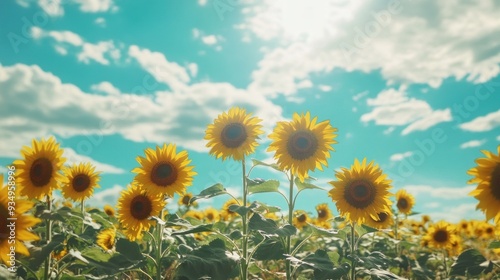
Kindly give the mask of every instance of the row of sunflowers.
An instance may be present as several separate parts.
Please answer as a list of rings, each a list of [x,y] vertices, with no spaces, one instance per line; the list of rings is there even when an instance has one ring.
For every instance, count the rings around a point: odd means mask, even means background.
[[[495,225],[484,221],[465,221],[455,224],[444,221],[433,221],[424,214],[419,221],[412,210],[416,200],[403,189],[391,194],[392,182],[378,165],[372,161],[354,159],[352,166],[337,171],[327,193],[335,204],[338,216],[324,203],[317,204],[315,214],[295,208],[300,193],[309,189],[324,190],[324,186],[317,186],[309,172],[326,168],[338,131],[327,121],[319,121],[309,113],[292,115],[294,119],[277,123],[269,138],[271,142],[266,150],[274,153],[275,163],[265,163],[256,159],[248,160],[255,151],[263,131],[260,119],[237,107],[219,115],[207,128],[205,137],[210,154],[223,160],[231,159],[240,163],[242,171],[242,197],[234,197],[219,183],[196,194],[186,191],[197,174],[186,150],[179,151],[174,143],[146,149],[143,156],[137,156],[138,167],[132,170],[136,177],[120,195],[116,207],[107,205],[101,210],[87,205],[99,183],[101,174],[89,163],[66,165],[62,150],[54,138],[33,140],[31,147],[25,146],[21,152],[22,158],[14,161],[2,182],[0,201],[0,278],[11,279],[297,279],[439,279],[461,277],[494,278],[500,271],[497,254],[500,244],[496,239],[500,231],[500,145],[496,154],[484,150],[485,157],[477,160],[477,166],[468,171],[477,187],[470,195],[479,200],[477,208],[484,212],[487,220],[494,219]],[[288,181],[287,194],[279,190],[280,180],[253,178],[252,171],[257,167],[282,172]],[[283,196],[287,209],[249,199],[254,193],[276,193]],[[219,209],[211,207],[199,209],[198,200],[225,195],[231,198]],[[168,213],[164,207],[177,196],[179,207],[175,213]],[[65,201],[56,201],[54,194],[59,189]]]

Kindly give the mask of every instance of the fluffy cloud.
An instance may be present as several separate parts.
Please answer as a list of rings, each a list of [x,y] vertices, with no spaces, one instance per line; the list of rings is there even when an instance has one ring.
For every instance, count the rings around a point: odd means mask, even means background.
[[[403,160],[404,159],[413,155],[413,152],[409,151],[402,153],[397,153],[390,156],[390,160],[394,162]]]
[[[262,40],[275,40],[283,42],[279,47],[267,51],[253,74],[253,88],[267,92],[272,96],[279,93],[287,94],[296,93],[299,81],[314,73],[330,72],[334,68],[341,68],[350,71],[357,70],[366,72],[378,70],[389,83],[423,83],[437,88],[445,78],[465,79],[475,83],[485,82],[500,73],[500,54],[496,51],[500,46],[495,34],[500,33],[500,6],[493,0],[483,1],[479,4],[466,2],[403,1],[395,0],[386,2],[374,1],[359,3],[355,1],[320,0],[307,4],[302,1],[286,1],[264,0],[262,1],[250,1],[242,10],[246,17],[245,22],[237,27]]]
[[[498,110],[498,111],[490,113],[484,116],[478,117],[468,122],[461,124],[460,127],[462,130],[475,132],[479,132],[490,131],[499,126],[500,126],[500,110]]]
[[[87,13],[99,13],[112,11],[113,12],[117,11],[118,7],[115,5],[113,0],[73,0],[65,3],[75,4],[78,6],[80,11]],[[63,3],[66,1],[58,0],[38,0],[37,3],[47,15],[52,16],[63,16],[65,11],[64,10]],[[24,7],[29,7],[29,2],[22,0],[17,0],[18,4]]]
[[[427,185],[407,185],[402,188],[415,196],[424,195],[427,197],[431,197],[436,198],[447,200],[451,200],[467,198],[469,197],[468,195],[476,186],[454,187],[438,187]]]
[[[460,147],[461,149],[470,148],[478,147],[482,145],[487,141],[485,140],[472,140],[461,144]]]
[[[120,95],[120,90],[118,89],[113,85],[110,82],[104,81],[98,84],[95,84],[91,86],[91,90],[111,95]]]
[[[122,174],[127,172],[125,170],[115,166],[97,161],[87,156],[78,154],[76,151],[71,148],[64,148],[63,158],[66,158],[66,165],[71,165],[81,163],[85,163],[90,162],[96,169],[96,171],[105,173],[110,174]]]
[[[212,46],[218,51],[222,50],[222,45],[221,47],[220,42],[224,40],[223,36],[211,34],[204,34],[206,33],[202,31],[199,29],[195,28],[192,30],[193,38],[199,40],[204,44],[210,46]]]

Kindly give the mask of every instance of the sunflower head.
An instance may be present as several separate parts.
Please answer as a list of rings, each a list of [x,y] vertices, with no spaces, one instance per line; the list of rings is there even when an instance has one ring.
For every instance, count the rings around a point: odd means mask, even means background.
[[[98,183],[100,179],[99,172],[95,172],[95,167],[88,163],[80,163],[63,169],[64,176],[61,181],[62,187],[62,194],[66,199],[70,199],[74,201],[82,201],[92,196],[95,188],[99,188]]]
[[[497,154],[487,151],[482,151],[486,157],[484,158],[480,158],[476,160],[477,166],[468,170],[468,174],[475,177],[468,181],[469,183],[477,184],[477,188],[468,195],[474,196],[479,202],[476,208],[484,212],[487,220],[494,219],[496,224],[500,223],[500,145],[497,146]]]
[[[113,207],[110,205],[105,205],[103,209],[107,216],[108,215],[110,217],[114,217],[115,215],[115,211],[114,207]]]
[[[439,222],[430,226],[428,230],[426,235],[421,240],[426,243],[428,247],[439,249],[448,249],[448,250],[452,248],[454,242],[456,242],[457,238],[455,234],[455,227],[448,223],[444,221]]]
[[[209,152],[217,158],[221,158],[224,160],[231,157],[235,160],[239,161],[243,160],[244,156],[253,153],[255,149],[258,145],[257,140],[263,132],[261,122],[262,120],[256,117],[251,117],[251,114],[247,114],[245,110],[237,107],[232,107],[227,113],[225,112],[220,115],[215,119],[213,124],[208,125],[206,132],[205,139],[209,141],[206,146],[211,148]]]
[[[149,218],[153,216],[158,216],[165,205],[165,201],[158,196],[152,195],[141,188],[134,181],[126,190],[122,191],[121,195],[118,201],[118,218],[123,227],[126,229],[125,233],[128,239],[132,241],[138,239],[142,239],[143,231],[148,230],[154,222]]]
[[[196,201],[192,202],[191,201],[192,197],[193,199],[193,194],[191,193],[186,193],[180,197],[178,201],[178,205],[181,206],[189,207],[194,206],[195,208],[198,204]]]
[[[204,210],[204,217],[207,222],[212,223],[219,221],[220,217],[219,211],[211,207],[210,207]]]
[[[107,251],[113,250],[116,240],[115,241],[116,235],[116,230],[113,228],[107,228],[109,229],[102,230],[97,236],[97,238],[96,243],[102,248]]]
[[[192,161],[189,160],[187,151],[182,151],[177,153],[175,144],[165,144],[161,147],[157,145],[155,150],[149,148],[145,150],[146,157],[137,157],[137,160],[141,166],[132,170],[136,175],[135,180],[146,188],[148,192],[154,195],[165,195],[173,197],[175,192],[181,195],[185,193],[186,188],[192,184],[193,176],[197,174],[193,170],[194,167],[187,165]]]
[[[296,211],[294,216],[293,219],[293,224],[296,228],[300,230],[310,222],[310,218],[306,212],[301,210],[297,210],[299,211]]]
[[[394,221],[392,216],[390,212],[381,212],[374,216],[370,216],[366,221],[367,225],[378,229],[384,229],[389,228],[393,225]]]
[[[25,196],[31,199],[35,198],[39,200],[43,197],[52,195],[52,191],[58,187],[58,181],[62,180],[62,175],[59,173],[66,159],[62,157],[63,151],[54,138],[50,137],[47,141],[43,139],[39,141],[33,139],[31,148],[25,145],[21,151],[21,155],[25,159],[13,161],[16,168],[16,182],[19,188],[20,195]]]
[[[396,205],[398,209],[399,213],[402,213],[406,215],[410,214],[415,203],[415,200],[413,196],[405,191],[406,190],[402,189],[396,192]]]
[[[367,164],[365,158],[361,163],[356,159],[353,166],[349,169],[345,168],[336,172],[337,181],[329,182],[334,187],[329,191],[329,195],[335,203],[340,215],[344,216],[348,221],[361,224],[371,217],[377,217],[379,213],[384,212],[391,213],[391,205],[389,189],[391,188],[390,182],[380,168],[372,162]]]
[[[324,203],[316,206],[317,216],[317,221],[321,223],[322,222],[330,220],[333,216],[331,211],[327,204],[325,203]]]
[[[15,252],[27,256],[31,255],[24,243],[26,242],[39,240],[38,236],[30,231],[30,229],[39,223],[40,219],[34,217],[26,213],[33,208],[34,204],[29,201],[17,198],[15,201],[15,209],[12,214],[9,210],[9,192],[7,187],[3,185],[3,174],[0,174],[0,261],[9,266],[9,254],[12,245],[9,238],[11,230],[8,226],[7,219],[14,218],[16,223],[15,232]]]
[[[327,166],[327,160],[330,156],[330,151],[334,150],[332,145],[336,143],[335,138],[337,129],[332,127],[329,121],[324,121],[317,124],[317,117],[311,118],[310,114],[308,111],[305,115],[294,113],[292,122],[278,122],[272,133],[268,136],[272,141],[267,151],[275,151],[274,157],[279,167],[283,170],[289,170],[303,182],[308,176],[308,171],[312,171],[316,169],[322,170],[322,166]]]
[[[230,209],[230,206],[233,205],[241,205],[242,203],[243,202],[233,199],[229,199],[231,200],[226,201],[222,207],[221,211],[220,212],[220,217],[225,221],[229,221],[234,219],[238,214]]]

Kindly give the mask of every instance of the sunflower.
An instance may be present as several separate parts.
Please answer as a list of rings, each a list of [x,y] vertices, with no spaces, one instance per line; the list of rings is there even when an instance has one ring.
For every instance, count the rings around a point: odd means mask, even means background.
[[[222,157],[222,161],[231,156],[235,160],[239,161],[243,160],[244,156],[253,153],[258,144],[256,140],[259,139],[259,135],[263,133],[260,123],[262,120],[256,117],[251,117],[251,114],[247,114],[245,110],[237,107],[233,107],[226,113],[219,115],[217,119],[215,119],[213,124],[208,125],[204,139],[210,141],[205,145],[211,148],[209,152],[217,158]]]
[[[448,250],[452,249],[453,245],[457,240],[455,233],[455,227],[448,223],[444,221],[439,222],[430,226],[428,230],[426,235],[422,238],[423,244],[427,244],[427,246],[438,249],[443,248]]]
[[[415,200],[413,196],[402,189],[401,189],[396,192],[396,205],[398,209],[399,212],[404,214],[406,215],[410,214],[415,203]]]
[[[74,201],[82,201],[92,196],[95,188],[99,188],[98,181],[99,183],[100,178],[99,176],[100,172],[95,172],[95,167],[88,163],[79,163],[63,169],[64,177],[61,181],[62,187],[62,193],[65,198],[70,199]]]
[[[470,183],[478,183],[477,187],[469,195],[474,196],[479,202],[476,208],[482,210],[486,215],[486,219],[489,220],[493,218],[497,225],[500,221],[500,144],[497,148],[497,155],[488,151],[482,151],[486,156],[486,158],[480,158],[476,160],[477,166],[468,170],[468,174],[475,177],[468,182]]]
[[[11,259],[8,255],[10,252],[11,247],[15,247],[15,252],[27,256],[31,255],[23,242],[39,240],[39,237],[35,234],[29,231],[29,229],[39,223],[41,220],[25,213],[34,207],[34,203],[25,200],[17,199],[15,201],[15,209],[13,212],[9,211],[9,199],[12,193],[9,193],[8,187],[3,185],[3,174],[0,174],[0,260],[9,267],[16,264],[11,262]],[[11,223],[10,218],[15,219],[14,239],[9,239],[12,233],[11,228],[7,226]],[[11,240],[16,241],[13,244]]]
[[[165,205],[165,203],[159,196],[154,196],[142,189],[134,182],[134,183],[125,190],[121,192],[121,195],[118,201],[118,218],[122,226],[126,229],[125,232],[129,240],[134,241],[137,239],[142,239],[143,234],[142,231],[148,230],[154,222],[148,218],[152,216],[158,216]]]
[[[110,205],[105,205],[103,209],[106,214],[110,217],[114,217],[115,216],[115,212],[114,208]]]
[[[178,201],[178,205],[181,206],[183,205],[187,207],[193,206],[195,207],[199,204],[195,201],[191,203],[192,202],[190,202],[193,197],[193,194],[191,193],[186,193],[180,197]]]
[[[156,150],[149,148],[145,150],[146,157],[137,157],[136,159],[141,166],[132,170],[132,172],[137,173],[135,180],[146,188],[148,192],[154,195],[160,195],[165,194],[171,197],[176,193],[183,195],[186,188],[192,184],[193,176],[197,174],[193,170],[193,166],[187,165],[192,161],[189,160],[187,151],[176,152],[176,145],[172,144],[164,144],[163,147],[156,146]]]
[[[317,123],[317,117],[312,119],[308,111],[305,115],[294,113],[292,122],[279,122],[269,137],[272,141],[267,151],[275,151],[274,157],[277,161],[278,166],[283,170],[291,170],[292,174],[298,176],[302,183],[308,176],[308,170],[312,171],[316,168],[322,171],[322,165],[327,166],[327,160],[330,156],[330,150],[334,150],[332,145],[336,143],[335,139],[337,129],[332,127],[328,121]]]
[[[385,229],[389,228],[393,225],[394,221],[392,216],[390,213],[386,212],[380,212],[375,216],[371,216],[366,220],[366,224],[371,227],[379,229]]]
[[[185,218],[190,217],[200,221],[204,219],[204,213],[200,211],[196,210],[189,210],[182,216]]]
[[[373,161],[367,164],[365,158],[361,163],[356,159],[351,169],[344,168],[340,171],[336,172],[337,181],[329,182],[334,188],[329,191],[329,195],[336,204],[339,213],[351,222],[356,222],[360,224],[372,216],[377,217],[378,213],[384,212],[391,213],[390,205],[391,205],[389,189],[391,188],[390,181],[378,166],[374,165]]]
[[[331,211],[326,203],[324,203],[316,206],[317,216],[317,221],[320,223],[327,221],[333,217]]]
[[[210,207],[204,210],[204,217],[207,222],[212,223],[219,221],[220,217],[220,216],[219,212],[215,209],[211,207]]]
[[[243,203],[234,199],[229,199],[231,200],[226,201],[222,207],[221,211],[220,212],[220,216],[224,221],[228,221],[234,219],[238,214],[235,212],[230,210],[229,207],[232,205],[238,205],[238,206],[242,204]]]
[[[300,230],[301,229],[305,226],[307,226],[307,225],[310,220],[310,219],[306,212],[302,211],[298,210],[300,211],[296,211],[294,216],[293,219],[293,224],[296,228]]]
[[[21,153],[24,158],[23,160],[15,160],[14,164],[16,167],[16,182],[19,188],[19,192],[21,196],[26,196],[30,199],[35,198],[39,200],[46,195],[51,197],[53,189],[57,189],[58,182],[63,177],[59,172],[65,162],[65,158],[62,158],[63,150],[52,136],[47,140],[43,139],[40,141],[33,139],[32,143],[32,147],[24,146]]]
[[[107,228],[109,229],[102,230],[97,236],[97,238],[96,243],[105,250],[107,251],[112,250],[115,244],[116,240],[115,241],[116,235],[116,230],[113,228]]]

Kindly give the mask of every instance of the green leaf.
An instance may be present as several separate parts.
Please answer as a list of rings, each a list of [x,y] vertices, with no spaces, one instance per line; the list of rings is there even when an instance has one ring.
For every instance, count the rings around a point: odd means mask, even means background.
[[[82,252],[82,256],[83,256],[87,259],[91,258],[92,259],[96,261],[107,262],[111,257],[111,255],[107,253],[104,252],[101,248],[95,247],[87,247],[89,248],[85,248]]]
[[[493,267],[493,263],[491,261],[487,261],[485,257],[476,249],[470,249],[465,251],[460,254],[455,262],[451,267],[450,276],[476,276],[482,273],[487,273],[491,271]]]
[[[172,235],[183,235],[187,234],[203,232],[212,231],[213,227],[213,224],[202,224],[188,229],[187,230],[177,231],[173,232]]]
[[[242,231],[236,230],[234,231],[232,231],[229,235],[229,237],[233,240],[238,240],[242,238],[243,236],[241,232]]]
[[[296,234],[297,230],[294,226],[288,224],[281,227],[279,227],[274,220],[270,219],[266,219],[256,212],[250,219],[249,224],[249,229],[254,230],[259,232],[265,236],[272,236],[276,235],[282,237],[292,236],[292,235]]]
[[[500,248],[500,241],[494,241],[490,243],[488,247],[488,249],[495,249]]]
[[[86,279],[85,276],[80,275],[76,276],[74,275],[70,275],[65,273],[61,276],[62,277],[58,279],[63,280],[84,280]]]
[[[306,181],[302,182],[301,182],[299,178],[295,178],[294,182],[297,187],[299,191],[306,189],[316,189],[325,190],[321,188],[311,183],[309,183],[313,180],[310,178],[304,180]]]
[[[40,215],[40,219],[56,221],[65,222],[65,220],[63,216],[59,213],[53,212],[48,211],[50,210],[46,210]]]
[[[275,260],[284,259],[284,255],[285,251],[284,250],[283,243],[277,238],[271,238],[264,240],[262,244],[258,247],[253,256],[254,259],[259,260]]]
[[[226,189],[224,188],[222,184],[218,183],[216,184],[211,186],[203,190],[197,195],[191,198],[190,203],[191,204],[195,201],[199,199],[204,199],[209,198],[227,193]]]
[[[57,234],[52,237],[52,238],[51,242],[42,247],[41,250],[34,251],[31,255],[29,263],[29,267],[34,270],[38,270],[38,269],[48,256],[51,253],[59,246],[63,246],[62,245],[65,239],[65,236],[61,234]]]
[[[204,245],[199,248],[194,250],[188,255],[181,258],[176,275],[182,279],[184,277],[188,279],[197,279],[209,277],[209,279],[218,279],[223,280],[232,278],[237,276],[239,273],[238,265],[239,259],[238,255],[232,252],[226,250],[224,242],[219,239],[215,239],[208,245]]]
[[[312,231],[313,235],[320,236],[332,237],[336,237],[342,239],[346,239],[346,235],[345,232],[341,231],[326,229],[321,228],[309,223],[308,224],[309,227]]]
[[[265,163],[261,161],[256,159],[252,159],[253,166],[263,166],[270,167],[278,171],[282,172],[284,170],[281,170],[277,164],[273,163],[271,164]]]
[[[123,239],[118,239],[116,243],[116,251],[123,255],[124,256],[128,259],[132,261],[139,261],[145,258],[141,252],[139,245],[137,243],[129,241],[128,239],[125,239],[121,238]]]
[[[278,190],[280,183],[278,180],[269,180],[267,181],[261,182],[257,184],[253,185],[248,185],[248,193],[251,194],[257,193],[274,192],[278,192]]]
[[[356,232],[360,237],[368,233],[376,232],[379,230],[368,226],[364,224],[360,225],[362,226],[356,224],[355,229]]]
[[[314,271],[314,279],[322,280],[325,279],[339,279],[343,276],[348,274],[350,270],[350,266],[346,263],[342,264],[341,266],[335,267],[328,255],[324,250],[318,250],[313,254],[307,256],[302,260],[298,259],[294,257],[288,257],[289,260],[302,266],[306,266],[312,268]]]
[[[251,212],[258,207],[258,203],[254,202],[252,204],[246,207],[235,204],[229,206],[229,209],[230,211],[238,213],[240,216],[244,216],[245,215],[249,212]]]

